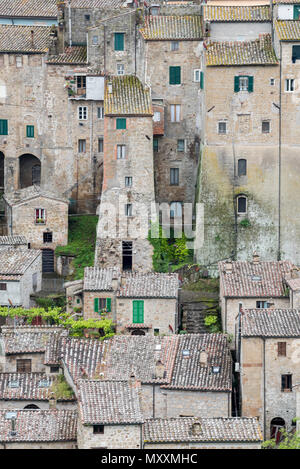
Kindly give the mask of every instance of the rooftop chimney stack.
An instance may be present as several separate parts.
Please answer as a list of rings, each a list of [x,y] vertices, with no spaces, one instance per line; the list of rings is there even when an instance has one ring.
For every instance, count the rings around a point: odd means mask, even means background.
[[[253,264],[259,264],[260,260],[260,258],[257,252],[255,251],[254,250],[253,257],[253,261],[252,259]]]

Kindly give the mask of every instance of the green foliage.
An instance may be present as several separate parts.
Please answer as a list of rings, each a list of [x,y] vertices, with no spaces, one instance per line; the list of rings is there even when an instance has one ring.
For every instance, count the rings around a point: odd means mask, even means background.
[[[75,216],[69,217],[69,242],[67,246],[58,246],[55,251],[55,255],[66,255],[75,256],[73,263],[75,271],[73,278],[75,280],[83,278],[84,274],[84,268],[88,266],[92,266],[94,262],[94,258],[96,238],[96,232],[98,217],[90,215],[85,215],[83,216]]]
[[[33,319],[36,317],[40,317],[49,324],[61,325],[68,329],[71,336],[78,337],[84,336],[84,329],[102,329],[104,333],[101,339],[105,339],[114,335],[113,321],[103,317],[102,319],[74,320],[67,312],[62,312],[61,308],[56,307],[47,309],[41,308],[32,308],[27,310],[22,308],[14,308],[0,307],[0,316],[14,318],[25,318],[27,324],[31,324]]]
[[[292,433],[288,433],[283,427],[280,431],[282,434],[282,438],[281,440],[277,445],[275,440],[274,439],[268,440],[262,443],[262,448],[265,449],[300,449],[300,433],[298,432]]]
[[[250,227],[251,225],[250,221],[248,220],[250,219],[245,219],[247,218],[243,219],[240,223],[240,226],[244,227],[247,228],[245,227]]]
[[[69,399],[74,397],[74,393],[72,389],[68,384],[65,379],[64,375],[60,374],[61,375],[56,376],[54,381],[52,385],[49,390],[50,393],[54,392],[54,398],[57,399]]]
[[[152,261],[153,261],[153,267],[156,272],[168,272],[170,263],[172,266],[172,270],[174,270],[180,266],[192,262],[193,253],[186,247],[187,239],[184,233],[183,233],[181,238],[175,238],[171,229],[170,232],[170,237],[166,238],[166,234],[160,225],[157,223],[152,225],[152,229],[157,230],[159,235],[156,239],[151,237],[151,230],[149,231],[148,238],[154,249]]]
[[[57,297],[50,297],[52,296],[46,297],[37,297],[39,296],[35,297],[35,301],[37,305],[47,310],[53,308],[57,307],[61,307],[61,308],[65,307],[66,301],[66,300],[65,296]]]
[[[204,319],[205,326],[208,327],[209,331],[212,333],[222,332],[221,331],[220,325],[219,323],[218,316],[216,315],[207,315]]]

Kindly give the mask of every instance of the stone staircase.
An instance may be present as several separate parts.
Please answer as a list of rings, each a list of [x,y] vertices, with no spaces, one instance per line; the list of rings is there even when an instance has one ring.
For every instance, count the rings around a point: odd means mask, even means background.
[[[186,303],[182,304],[182,329],[186,330],[189,333],[207,333],[208,331],[207,327],[205,326],[204,319],[206,315],[210,314],[211,310],[216,308],[218,305],[218,303],[212,300],[211,307],[208,307],[207,300],[204,305],[204,303],[200,301],[198,302],[194,302]]]

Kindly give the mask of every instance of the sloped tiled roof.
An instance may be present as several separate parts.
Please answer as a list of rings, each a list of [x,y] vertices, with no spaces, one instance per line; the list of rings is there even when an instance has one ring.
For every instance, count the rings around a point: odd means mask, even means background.
[[[56,337],[67,334],[67,332],[62,326],[20,326],[16,327],[10,326],[2,326],[2,333],[1,337],[4,344],[4,350],[6,354],[42,353],[46,351],[49,341],[54,341]],[[53,356],[53,352],[49,351],[47,356]]]
[[[0,24],[0,52],[23,53],[46,53],[48,49],[51,27],[45,26],[31,26],[9,25]],[[33,32],[33,38],[32,35],[32,30]]]
[[[144,441],[145,443],[193,441],[206,442],[261,442],[263,439],[258,421],[256,418],[237,417],[233,418],[192,418],[180,417],[182,418],[152,419],[146,419],[144,426]]]
[[[107,8],[108,10],[121,7],[125,2],[125,0],[71,0],[71,8],[78,9],[82,8],[86,9],[87,8],[94,9],[101,8],[105,9]]]
[[[214,22],[267,22],[271,21],[270,7],[266,5],[256,6],[220,6],[204,5],[204,20]]]
[[[57,0],[0,0],[0,17],[21,17],[54,18],[56,19],[58,11],[57,6]]]
[[[149,89],[145,88],[137,77],[133,76],[121,76],[119,77],[112,77],[106,81],[105,91],[104,108],[105,115],[114,115],[118,116],[123,115],[143,115],[152,116],[152,107],[150,93]],[[112,93],[109,93],[109,87],[108,85],[109,81],[112,85]]]
[[[161,387],[172,389],[179,389],[209,391],[231,391],[232,386],[231,381],[231,375],[232,361],[226,337],[222,334],[187,334],[178,336],[178,346],[170,383]],[[200,352],[204,350],[207,354],[207,367],[200,364]],[[221,368],[217,374],[212,371],[212,366],[218,366]]]
[[[79,380],[78,385],[79,413],[82,423],[86,425],[105,424],[134,424],[143,423],[144,420],[140,409],[138,392],[136,388],[131,387],[128,382],[122,381],[83,380]]]
[[[34,373],[0,373],[0,400],[27,400],[32,401],[39,400],[37,401],[48,400],[51,396],[51,387],[55,380],[54,375],[47,375],[44,373],[32,372]],[[67,397],[65,398],[58,398],[57,401],[73,401],[75,397]],[[11,384],[15,384],[15,386],[11,386]]]
[[[144,25],[140,29],[141,34],[145,40],[200,40],[202,37],[202,33],[201,16],[194,15],[192,16],[146,16]]]
[[[44,197],[60,201],[68,204],[68,199],[64,197],[57,193],[42,189],[39,185],[34,185],[25,188],[16,190],[12,192],[8,192],[3,195],[4,200],[10,205],[16,205],[28,200],[33,199],[37,197]]]
[[[272,46],[271,37],[269,34],[264,34],[258,39],[251,41],[223,42],[212,42],[207,44],[206,57],[207,66],[224,66],[247,65],[275,65],[279,62],[276,57],[275,52]]]
[[[300,337],[300,310],[290,309],[244,309],[242,316],[242,335],[246,337]]]
[[[27,242],[25,237],[23,236],[0,236],[0,245],[10,246],[19,245],[27,245]]]
[[[22,276],[37,257],[41,255],[41,251],[39,250],[23,248],[16,249],[12,247],[7,247],[0,250],[0,276],[7,276]]]
[[[77,437],[77,411],[65,410],[13,410],[15,411],[0,410],[0,441],[5,442],[27,442],[45,441],[49,442],[60,441],[76,441]],[[13,412],[16,414],[15,435],[11,431],[11,420],[7,418],[7,412]]]
[[[52,64],[58,64],[62,65],[67,64],[86,64],[87,62],[87,50],[86,46],[74,46],[70,47],[67,47],[64,52],[64,53],[56,55],[49,55],[47,61],[47,63]]]
[[[300,21],[298,20],[293,21],[291,20],[279,20],[275,21],[275,29],[277,33],[279,40],[284,41],[299,41],[300,39]]]
[[[284,280],[285,274],[291,270],[294,265],[289,261],[261,261],[257,263],[242,261],[238,261],[232,262],[232,271],[226,271],[226,260],[219,263],[220,278],[223,288],[223,293],[225,297],[283,297],[287,296],[286,292],[286,288]]]
[[[117,278],[119,285],[117,291],[117,297],[140,298],[177,298],[179,285],[178,274],[156,273],[122,272],[122,275],[119,269],[113,268],[102,269],[98,267],[86,267],[84,273],[84,291],[112,291],[112,279]],[[121,275],[123,277],[123,281],[121,284]]]

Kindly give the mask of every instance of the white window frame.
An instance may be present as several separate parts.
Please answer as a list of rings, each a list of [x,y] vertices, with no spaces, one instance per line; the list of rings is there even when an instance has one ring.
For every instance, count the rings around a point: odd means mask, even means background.
[[[117,158],[118,160],[122,160],[126,159],[126,145],[122,144],[117,144]]]
[[[99,120],[103,120],[104,118],[104,106],[102,105],[103,106],[98,106],[97,109],[97,117]]]
[[[179,49],[179,41],[174,40],[176,41],[171,41],[171,48],[170,46],[171,51],[178,51]]]
[[[181,105],[179,104],[170,104],[171,122],[173,123],[180,122],[181,120]]]
[[[78,120],[84,120],[84,121],[88,119],[88,107],[86,106],[78,106]]]
[[[86,153],[86,139],[78,139],[78,153]]]
[[[226,135],[227,133],[227,121],[221,120],[222,121],[218,121],[218,134],[221,135]],[[225,125],[225,132],[221,132],[220,129],[220,125],[223,124]]]
[[[203,70],[199,69],[194,69],[194,82],[200,83],[201,79],[201,71]]]
[[[153,120],[155,122],[160,122],[161,120],[161,113],[158,111],[154,111]]]
[[[185,152],[185,139],[177,139],[177,152]],[[183,142],[183,149],[179,149],[179,142]]]
[[[132,207],[133,207],[131,203],[127,204],[125,204],[125,216],[129,217],[133,216],[133,212]]]
[[[117,75],[120,76],[121,76],[125,74],[125,67],[123,63],[118,63],[117,66]]]
[[[45,224],[46,222],[46,210],[43,208],[35,208],[34,211],[35,219],[35,224]],[[40,223],[36,221],[38,219],[44,220]],[[38,212],[38,216],[37,214]]]
[[[182,217],[182,202],[178,201],[172,201],[170,205],[170,218],[181,217]],[[175,213],[172,213],[173,212]]]
[[[288,78],[286,79],[285,80],[285,92],[294,92],[295,90],[295,79],[293,78]]]
[[[248,91],[249,83],[249,78],[247,77],[241,76],[243,77],[239,77],[239,91]]]
[[[125,179],[125,187],[132,187],[132,176],[126,176]],[[130,184],[127,184],[127,182],[130,182]]]
[[[270,78],[270,86],[275,86],[275,79],[274,78]]]

